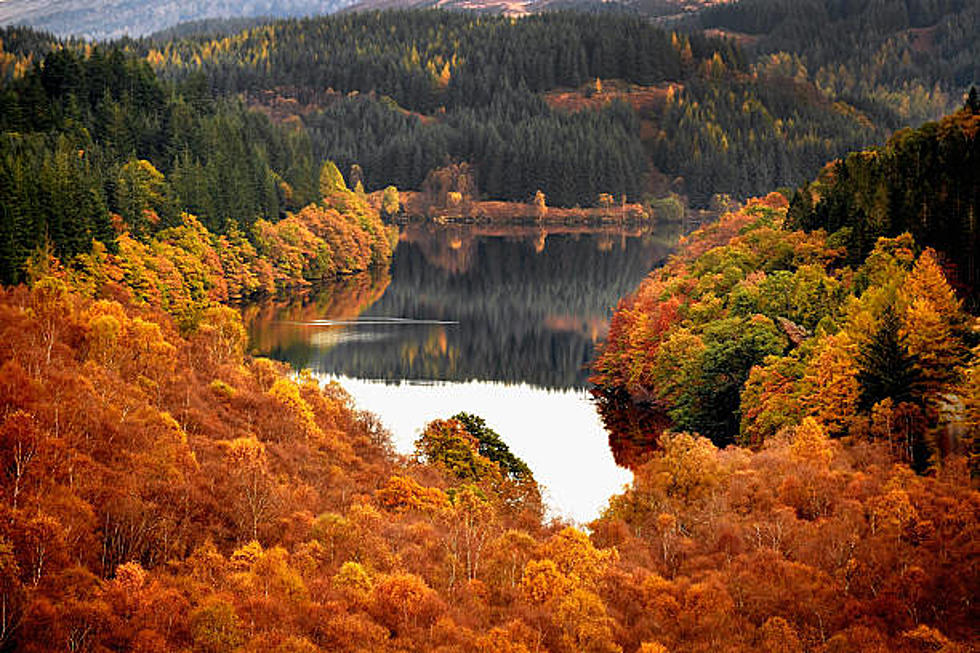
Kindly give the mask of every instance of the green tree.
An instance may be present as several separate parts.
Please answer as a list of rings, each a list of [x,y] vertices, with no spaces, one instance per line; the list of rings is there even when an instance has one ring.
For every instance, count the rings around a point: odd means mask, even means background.
[[[760,315],[747,318],[730,318],[711,322],[705,328],[704,340],[706,346],[701,358],[697,377],[692,385],[682,389],[675,406],[668,412],[681,429],[697,431],[719,445],[733,443],[740,430],[740,396],[752,366],[762,363],[766,356],[782,354],[786,346],[786,338],[770,319]]]
[[[457,421],[462,424],[466,431],[477,440],[477,450],[480,455],[499,465],[502,472],[515,481],[524,481],[533,480],[531,470],[523,460],[513,454],[507,445],[495,431],[486,426],[485,420],[478,416],[462,412],[452,416],[451,419]]]
[[[858,372],[857,377],[861,390],[860,406],[866,411],[882,400],[890,398],[896,403],[907,402],[919,402],[922,383],[922,374],[917,359],[909,351],[901,332],[902,323],[893,306],[889,305],[885,309],[874,332],[858,353]]]

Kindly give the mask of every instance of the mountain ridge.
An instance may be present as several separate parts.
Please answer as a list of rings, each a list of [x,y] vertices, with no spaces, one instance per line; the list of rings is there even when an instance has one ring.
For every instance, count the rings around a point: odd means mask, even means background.
[[[580,2],[565,0],[284,0],[277,2],[270,0],[217,0],[211,3],[200,0],[163,0],[154,4],[143,0],[104,0],[94,5],[83,0],[69,0],[62,2],[54,0],[1,0],[0,5],[0,26],[21,25],[50,32],[60,37],[79,37],[92,40],[110,40],[127,36],[136,38],[171,29],[183,24],[216,19],[282,18],[311,16],[347,10],[404,9],[434,8],[481,12],[518,16],[558,9],[602,7],[620,4],[603,0],[587,0]],[[621,6],[654,16],[673,17],[686,15],[710,6],[727,3],[732,0],[627,0]]]
[[[0,3],[0,26],[23,25],[50,32],[60,37],[74,36],[95,40],[110,40],[125,36],[136,37],[145,36],[188,22],[218,18],[295,17],[334,12],[350,4],[352,0],[252,0],[245,2],[238,0],[217,0],[210,2],[199,0],[164,0],[154,3],[137,0],[105,0],[94,5],[83,0],[68,0],[62,3],[51,0],[24,0],[16,3],[8,0]]]

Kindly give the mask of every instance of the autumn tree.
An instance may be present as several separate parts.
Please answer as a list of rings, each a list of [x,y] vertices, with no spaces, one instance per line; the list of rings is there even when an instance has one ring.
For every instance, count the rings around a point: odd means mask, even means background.
[[[346,183],[336,164],[328,160],[322,165],[319,176],[319,191],[322,198],[329,198],[339,193],[344,193],[349,191]]]
[[[395,215],[400,211],[401,205],[398,189],[393,184],[385,187],[382,195],[381,208],[383,214],[389,217]]]
[[[443,468],[452,479],[465,482],[479,482],[495,472],[496,465],[479,453],[479,441],[466,428],[462,423],[454,419],[448,420],[435,420],[429,423],[415,444],[416,455],[419,460]]]
[[[440,520],[446,527],[443,539],[450,567],[449,587],[454,588],[460,575],[467,581],[476,579],[482,568],[485,549],[495,530],[494,510],[490,502],[479,489],[473,486],[463,486],[452,493],[452,503],[440,513]],[[457,573],[457,568],[461,569],[462,574]]]
[[[398,633],[405,629],[411,629],[432,624],[436,618],[445,610],[445,606],[433,590],[416,574],[399,573],[380,578],[375,584],[371,596],[373,613],[379,621]]]
[[[906,343],[910,354],[915,358],[921,371],[922,390],[934,400],[949,390],[950,386],[957,381],[960,368],[968,358],[968,350],[963,340],[963,325],[962,304],[948,283],[937,262],[935,251],[928,249],[922,253],[907,277],[903,290],[908,305],[900,332]]]
[[[220,596],[213,595],[204,599],[199,606],[190,613],[189,620],[190,632],[196,647],[208,653],[229,653],[241,645],[244,640],[239,619],[233,605]]]
[[[803,400],[808,412],[826,427],[834,434],[846,433],[850,421],[857,411],[861,396],[858,378],[859,369],[856,360],[857,348],[846,333],[821,339],[816,351],[811,358],[803,380],[804,394]]]
[[[275,507],[277,498],[273,476],[269,468],[265,448],[262,443],[253,438],[238,438],[227,444],[225,464],[231,484],[232,498],[235,504],[235,516],[240,525],[241,533],[252,540],[257,540],[259,528]]]
[[[26,486],[28,476],[39,453],[41,438],[35,418],[24,410],[17,410],[5,417],[0,425],[0,459],[7,477],[12,483],[9,500],[13,509],[17,510],[20,496]]]

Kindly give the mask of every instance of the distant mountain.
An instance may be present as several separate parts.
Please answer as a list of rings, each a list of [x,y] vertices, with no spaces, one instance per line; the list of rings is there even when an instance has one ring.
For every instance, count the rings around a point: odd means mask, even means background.
[[[685,17],[706,8],[729,3],[734,0],[360,0],[354,2],[349,9],[354,11],[384,9],[405,9],[434,8],[473,11],[516,16],[559,10],[604,11],[639,13],[661,19]]]
[[[161,0],[152,2],[144,0],[0,0],[0,25],[25,25],[63,37],[73,36],[97,40],[108,40],[124,36],[139,37],[170,29],[180,24],[195,23],[197,32],[203,27],[209,32],[228,33],[234,31],[234,26],[245,27],[239,20],[260,17],[293,17],[333,13],[349,7],[355,10],[424,8],[438,8],[475,11],[516,16],[560,9],[630,11],[661,18],[682,17],[704,8],[727,3],[732,0],[625,0],[621,2],[598,0]],[[212,19],[230,19],[228,28]],[[187,35],[181,31],[176,36]]]
[[[355,0],[154,0],[100,0],[93,2],[86,0],[0,0],[0,25],[26,25],[64,37],[75,36],[99,40],[113,39],[128,35],[134,37],[143,36],[187,22],[218,18],[288,17],[332,13],[351,4]]]

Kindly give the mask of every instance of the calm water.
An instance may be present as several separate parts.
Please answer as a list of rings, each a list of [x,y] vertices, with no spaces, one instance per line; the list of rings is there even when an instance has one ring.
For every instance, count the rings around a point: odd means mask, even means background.
[[[587,392],[588,367],[596,344],[605,336],[612,307],[670,252],[677,234],[644,234],[639,231],[506,228],[411,226],[403,228],[390,273],[358,276],[291,300],[250,307],[246,312],[253,351],[339,381],[362,408],[377,414],[392,433],[396,448],[408,454],[426,422],[464,411],[480,415],[531,468],[543,488],[552,513],[584,522],[596,517],[611,495],[629,481],[630,473],[614,464],[606,434]]]

